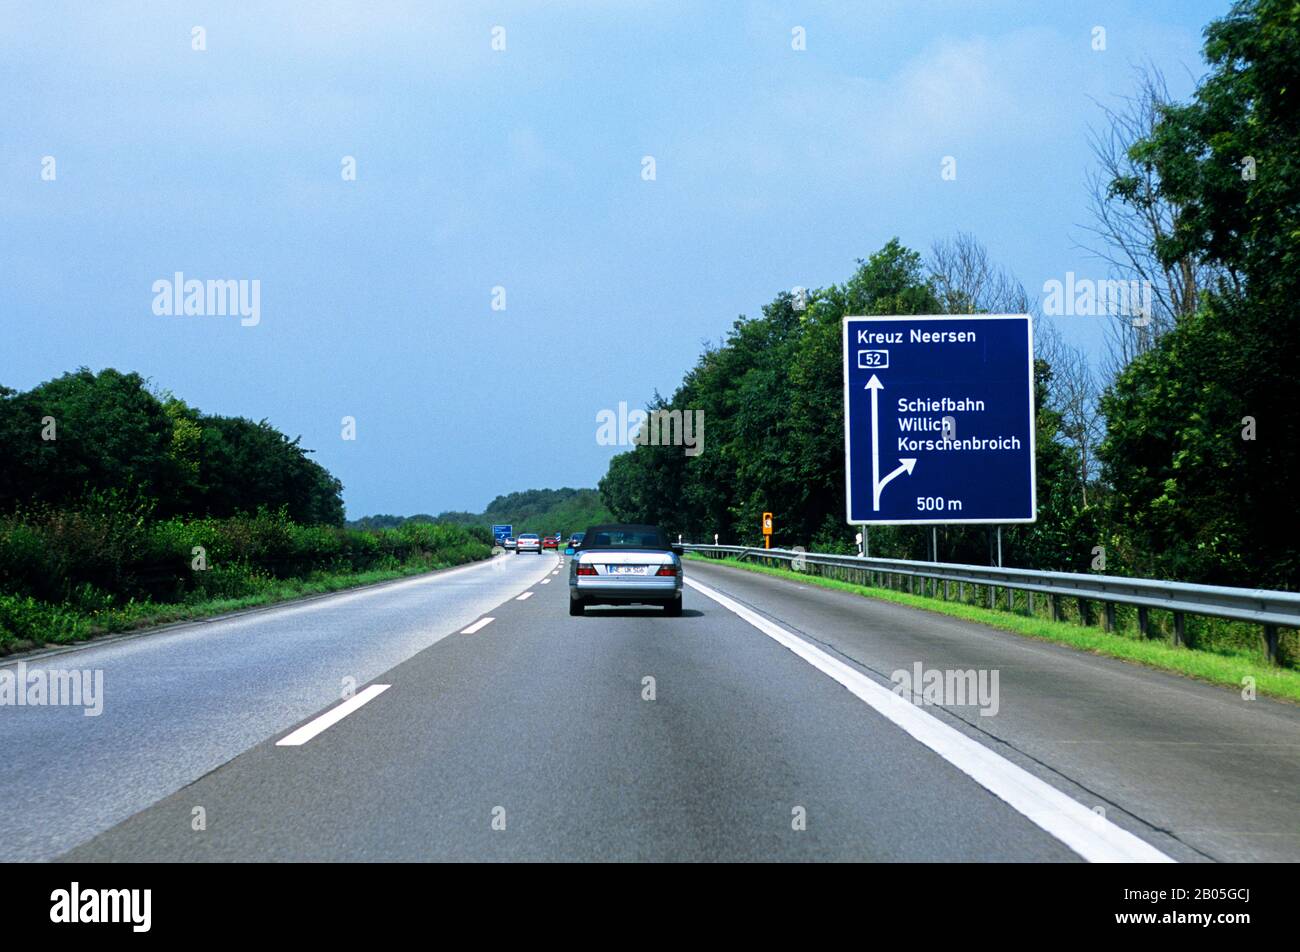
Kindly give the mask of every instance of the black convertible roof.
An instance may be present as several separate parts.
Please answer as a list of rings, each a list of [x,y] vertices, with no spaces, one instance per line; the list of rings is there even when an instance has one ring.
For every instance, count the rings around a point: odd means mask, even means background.
[[[598,548],[594,541],[601,533],[630,533],[640,535],[653,535],[659,539],[659,548],[668,549],[672,548],[657,525],[641,524],[621,523],[623,524],[601,524],[588,527],[584,536],[583,543],[584,550],[591,548]]]

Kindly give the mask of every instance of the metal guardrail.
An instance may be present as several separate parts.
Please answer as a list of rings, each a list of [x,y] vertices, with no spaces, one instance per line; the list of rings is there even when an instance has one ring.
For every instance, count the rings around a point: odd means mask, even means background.
[[[906,578],[908,591],[912,593],[919,578],[923,595],[928,584],[937,598],[939,582],[943,583],[943,597],[948,598],[951,583],[958,584],[958,599],[964,601],[966,584],[986,587],[988,607],[998,605],[997,589],[1004,589],[1009,610],[1013,605],[1013,591],[1026,592],[1026,609],[1032,614],[1035,594],[1047,595],[1053,620],[1059,618],[1061,596],[1077,599],[1082,623],[1091,624],[1091,603],[1101,603],[1105,630],[1115,629],[1115,605],[1137,606],[1139,630],[1144,637],[1150,634],[1149,610],[1156,609],[1173,613],[1175,644],[1183,644],[1185,615],[1208,616],[1263,625],[1265,646],[1269,660],[1276,663],[1278,628],[1300,628],[1300,593],[1175,582],[1161,580],[949,563],[925,562],[739,546],[684,543],[682,549],[708,556],[764,559],[789,562],[796,571],[815,567],[820,573],[861,580],[866,584],[894,588],[893,580]]]

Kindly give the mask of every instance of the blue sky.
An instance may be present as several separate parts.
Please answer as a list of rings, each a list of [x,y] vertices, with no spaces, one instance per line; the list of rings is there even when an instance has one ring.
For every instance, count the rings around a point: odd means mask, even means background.
[[[985,2],[737,3],[326,3],[0,3],[0,383],[25,388],[79,366],[137,371],[205,411],[270,419],[343,480],[349,515],[477,510],[498,493],[543,486],[595,485],[617,448],[596,444],[596,413],[673,390],[702,347],[785,289],[838,282],[893,235],[922,252],[936,239],[969,230],[1037,296],[1045,279],[1106,273],[1078,247],[1086,220],[1087,131],[1103,103],[1131,91],[1135,64],[1163,68],[1176,95],[1185,96],[1201,72],[1201,29],[1229,4],[1196,0],[1075,3]],[[190,278],[260,280],[262,320],[154,315],[152,283],[180,271]],[[1059,318],[1065,338],[1096,351],[1101,318]],[[956,180],[940,179],[942,156],[957,158]],[[356,440],[341,439],[341,417],[356,417]],[[807,50],[791,50],[792,27],[805,27]],[[343,156],[356,157],[356,181],[341,177]],[[1091,49],[1093,26],[1106,28],[1106,50]],[[56,180],[40,178],[45,155],[56,158]],[[491,309],[493,287],[505,287],[506,310]],[[192,27],[206,30],[206,50],[192,50]],[[491,49],[493,27],[505,27],[505,51]],[[645,155],[655,157],[656,180],[641,177]]]

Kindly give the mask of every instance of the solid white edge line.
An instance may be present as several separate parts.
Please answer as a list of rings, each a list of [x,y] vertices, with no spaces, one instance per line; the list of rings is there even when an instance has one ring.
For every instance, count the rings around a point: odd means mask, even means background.
[[[735,614],[849,690],[862,701],[1089,862],[1175,862],[1171,857],[971,738],[953,728],[839,660],[719,592],[686,577],[685,583]]]
[[[527,591],[522,594],[518,596],[515,600],[523,601],[533,596],[534,592],[532,591]]]
[[[280,740],[276,742],[276,746],[299,746],[307,742],[388,689],[391,685],[383,684],[373,684],[351,698],[346,700],[307,723]]]
[[[461,630],[460,634],[473,634],[485,627],[496,619],[490,616],[482,618],[471,625]]]

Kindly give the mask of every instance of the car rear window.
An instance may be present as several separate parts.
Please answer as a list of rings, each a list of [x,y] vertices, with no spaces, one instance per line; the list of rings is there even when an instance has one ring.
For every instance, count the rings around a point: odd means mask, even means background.
[[[540,537],[536,534],[523,534],[517,538],[522,539],[534,540]]]
[[[637,549],[669,549],[657,531],[636,529],[620,530],[611,529],[598,531],[582,540],[584,548]]]

